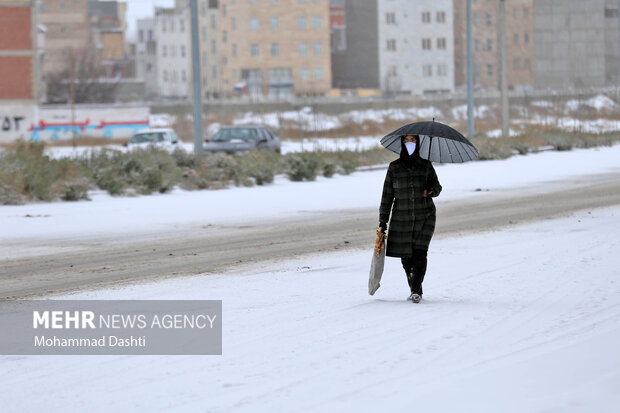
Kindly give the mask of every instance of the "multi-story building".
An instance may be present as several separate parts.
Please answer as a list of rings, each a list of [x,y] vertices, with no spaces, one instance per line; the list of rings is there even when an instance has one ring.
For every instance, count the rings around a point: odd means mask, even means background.
[[[81,53],[91,48],[91,35],[89,17],[89,2],[84,0],[41,0],[39,11],[39,23],[45,26],[45,52],[43,62],[43,68],[44,74],[57,73],[67,69],[67,59],[73,53]]]
[[[137,26],[136,55],[136,76],[144,80],[145,86],[145,93],[148,98],[156,97],[158,90],[157,53],[157,48],[156,27],[154,18],[148,18],[146,19],[137,19]]]
[[[219,0],[219,18],[217,24],[218,38],[215,43],[218,59],[218,85],[223,96],[233,95],[235,87],[252,95],[266,96],[277,99],[295,95],[323,95],[331,89],[330,39],[329,0],[291,0],[287,1],[267,0]]]
[[[379,49],[379,79],[382,91],[392,94],[418,94],[442,92],[450,92],[454,90],[452,0],[421,0],[414,2],[406,0],[378,1]]]
[[[0,0],[0,100],[33,101],[37,98],[39,56],[36,38],[38,39],[35,6],[35,1],[14,1]],[[0,118],[1,126],[7,130],[11,127],[12,119]]]
[[[617,84],[618,76],[618,11],[617,4],[604,0],[535,0],[534,7],[535,63],[534,68],[535,84],[536,88],[599,87],[608,84]]]
[[[176,7],[174,8],[156,8],[155,13],[155,24],[154,35],[157,40],[157,61],[156,66],[158,95],[163,97],[181,99],[187,99],[191,97],[191,81],[192,77],[191,66],[191,31],[189,10],[185,7]]]
[[[345,26],[344,47],[333,51],[333,64],[334,88],[380,88],[384,94],[418,94],[454,91],[453,40],[453,17],[452,0],[420,0],[413,2],[405,0],[332,0],[333,12],[339,15],[344,11],[343,21]]]
[[[534,74],[533,63],[534,57],[533,0],[511,0],[505,2],[506,64],[508,85],[509,89],[530,89],[533,85]],[[476,86],[491,88],[498,88],[500,79],[499,20],[499,0],[472,0],[472,29],[474,60],[474,82]],[[466,58],[467,54],[466,19],[466,0],[454,0],[454,44],[455,86],[460,87],[465,86],[467,75]]]
[[[222,68],[223,60],[219,53],[222,47],[227,40],[219,29],[219,19],[227,17],[227,4],[222,4],[221,14],[218,0],[199,0],[199,36],[202,89],[205,98],[218,98],[222,89]]]

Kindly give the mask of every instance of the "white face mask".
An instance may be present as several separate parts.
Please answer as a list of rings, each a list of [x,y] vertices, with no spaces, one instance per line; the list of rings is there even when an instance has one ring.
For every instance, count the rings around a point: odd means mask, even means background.
[[[415,150],[416,146],[416,143],[414,142],[405,142],[405,146],[407,150],[409,155],[412,155]]]

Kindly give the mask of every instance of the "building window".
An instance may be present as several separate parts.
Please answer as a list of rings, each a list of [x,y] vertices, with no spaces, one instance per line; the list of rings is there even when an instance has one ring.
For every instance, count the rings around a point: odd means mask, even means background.
[[[313,28],[316,29],[320,29],[321,27],[321,17],[319,16],[313,16]]]
[[[217,40],[211,40],[211,53],[215,54],[217,50],[216,41]]]
[[[222,34],[222,41],[223,43],[227,43],[227,31],[223,31]]]
[[[227,13],[227,8],[226,4],[222,4],[222,17],[226,17]]]
[[[319,67],[316,67],[314,70],[314,78],[317,79],[322,79],[323,77],[323,69]]]
[[[430,50],[431,48],[431,39],[429,38],[423,38],[422,41],[422,49],[426,50]]]
[[[423,76],[426,77],[431,77],[432,75],[432,65],[428,64],[424,65],[423,66]]]
[[[319,42],[315,42],[314,45],[314,54],[317,55],[317,56],[322,54],[322,44]]]
[[[513,17],[516,19],[518,19],[519,11],[517,8],[514,8],[513,13]]]
[[[526,69],[530,69],[530,61],[529,59],[525,59],[524,62],[524,68]]]
[[[480,41],[477,39],[475,39],[474,42],[474,47],[475,51],[480,51]]]
[[[234,32],[236,29],[236,19],[237,18],[233,17],[231,19],[231,27]]]
[[[169,71],[165,70],[163,72],[163,81],[166,82],[168,81],[168,72]]]
[[[277,43],[272,43],[271,46],[271,55],[274,56],[279,56],[279,44]]]
[[[175,21],[172,17],[170,20],[170,31],[173,32],[175,31]],[[176,81],[176,77],[175,75],[175,79]]]
[[[206,66],[207,65],[208,57],[207,52],[203,52],[202,55],[202,62],[203,66]]]
[[[255,4],[257,1],[258,0],[249,0],[250,3]]]
[[[446,21],[446,13],[442,11],[436,13],[436,22],[439,23],[445,23]]]
[[[233,44],[232,47],[232,56],[235,57],[237,56],[237,44]]]
[[[529,18],[529,8],[524,8],[523,11],[523,17],[525,18]]]
[[[164,17],[164,19],[162,19],[162,32],[167,32],[167,21]]]
[[[205,17],[206,15],[206,10],[207,12],[206,6],[207,6],[205,1],[202,1],[200,5],[200,13],[202,17]]]
[[[271,29],[275,29],[274,30],[279,28],[279,21],[278,17],[271,17],[270,21],[270,25]]]
[[[492,39],[487,39],[487,49],[488,51],[492,51],[493,49],[493,43]]]
[[[493,76],[493,65],[491,64],[487,64],[487,74],[489,77]]]
[[[438,38],[437,41],[437,49],[446,49],[446,38]]]
[[[486,25],[488,26],[492,26],[492,15],[490,14],[486,14]]]
[[[61,26],[60,31],[62,34],[66,33],[67,29],[66,31],[66,26]]]
[[[170,55],[172,58],[176,57],[176,47],[173,45],[171,45],[170,48]]]
[[[186,70],[182,70],[181,74],[181,78],[183,82],[186,82],[187,81],[187,77]]]
[[[514,36],[513,40],[514,44],[518,44],[519,42],[519,36],[518,34],[514,34]]]
[[[391,12],[393,13],[386,13],[386,24],[396,24],[395,17],[395,13]]]
[[[273,4],[275,4],[279,1],[277,0],[271,0],[269,1]]]
[[[207,39],[207,28],[204,26],[202,26],[201,29],[201,41],[205,42]]]
[[[445,64],[438,64],[437,69],[438,76],[447,76],[447,65]]]
[[[163,57],[167,57],[168,55],[168,49],[166,45],[162,46],[162,55]]]
[[[143,29],[140,29],[139,32],[139,42],[143,42],[144,40],[144,33]]]
[[[212,75],[213,79],[217,79],[218,75],[218,73],[217,66],[212,66]]]
[[[515,58],[513,64],[513,66],[515,70],[519,70],[520,66],[520,60],[517,58]]]
[[[422,12],[422,22],[425,23],[430,23],[431,19],[431,13],[429,12]]]
[[[474,77],[477,78],[480,76],[480,66],[479,64],[475,64],[474,67]]]
[[[529,35],[528,33],[524,33],[524,43],[527,44],[529,43]]]
[[[306,80],[308,77],[308,69],[306,68],[301,68],[300,71],[300,77],[302,80]]]
[[[299,53],[300,55],[305,56],[307,53],[307,44],[306,42],[303,42],[299,43]]]
[[[182,45],[180,46],[181,56],[182,57],[186,57],[186,46]]]
[[[474,18],[473,22],[474,26],[478,27],[479,25],[479,18],[478,14],[474,14]]]
[[[259,19],[256,17],[252,17],[250,20],[250,29],[253,30],[258,30],[259,28]]]
[[[185,21],[184,19],[180,19],[179,22],[179,27],[181,32],[185,32]]]
[[[210,20],[212,29],[216,29],[217,27],[216,16],[213,14],[212,13]]]
[[[301,29],[306,29],[307,27],[307,20],[305,16],[299,16],[298,21],[298,28]]]
[[[387,39],[386,44],[386,46],[387,50],[391,51],[395,51],[396,49],[396,40],[394,39]]]
[[[251,56],[258,56],[259,54],[259,45],[257,44],[252,44],[251,47]]]

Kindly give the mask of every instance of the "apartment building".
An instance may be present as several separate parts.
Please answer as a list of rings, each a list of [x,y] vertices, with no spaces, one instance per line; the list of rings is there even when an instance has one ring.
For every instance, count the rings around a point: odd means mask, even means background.
[[[191,35],[190,17],[189,10],[183,6],[178,8],[156,8],[155,13],[155,24],[154,35],[157,42],[157,61],[155,69],[157,74],[157,94],[162,97],[178,99],[187,99],[191,97]]]
[[[388,94],[423,94],[443,92],[452,92],[454,88],[452,0],[419,0],[415,2],[404,0],[384,0],[378,2],[379,79],[382,91]]]
[[[511,0],[505,2],[506,36],[506,61],[508,88],[516,90],[531,89],[534,83],[534,26],[533,0]],[[486,88],[498,88],[500,76],[499,27],[499,0],[472,0],[472,28],[474,59],[474,85]],[[466,86],[467,72],[466,62],[467,52],[466,19],[466,0],[454,0],[454,58],[455,72],[454,76],[456,88]]]
[[[199,38],[202,88],[203,96],[208,99],[219,97],[222,89],[222,57],[219,52],[227,40],[219,29],[219,20],[227,16],[227,5],[224,3],[220,12],[219,0],[199,0],[198,4],[199,20]]]
[[[330,21],[328,0],[219,0],[218,38],[215,47],[219,47],[217,63],[219,80],[220,94],[226,96],[245,93],[255,96],[266,96],[273,99],[283,99],[295,95],[323,95],[331,89],[330,39],[329,29]]]
[[[137,29],[136,52],[136,77],[143,80],[145,85],[145,93],[147,98],[152,98],[156,96],[158,92],[157,51],[157,44],[155,18],[148,18],[144,19],[138,19],[136,23]]]
[[[537,88],[600,87],[607,85],[617,85],[618,77],[618,1],[596,0],[536,0],[534,6],[535,64],[534,68],[535,84]]]
[[[78,53],[90,49],[91,41],[91,36],[89,16],[89,2],[84,0],[40,0],[38,22],[46,27],[45,41],[45,52],[43,62],[43,68],[44,74],[59,72],[67,68],[67,59],[71,53]]]

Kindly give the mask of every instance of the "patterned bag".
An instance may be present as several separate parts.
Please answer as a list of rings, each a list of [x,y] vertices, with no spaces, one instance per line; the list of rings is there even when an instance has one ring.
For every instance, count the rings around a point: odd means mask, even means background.
[[[377,229],[377,233],[369,275],[368,289],[369,295],[374,295],[374,294],[380,286],[380,281],[384,270],[385,252],[385,243],[387,235],[381,231],[381,228]]]

